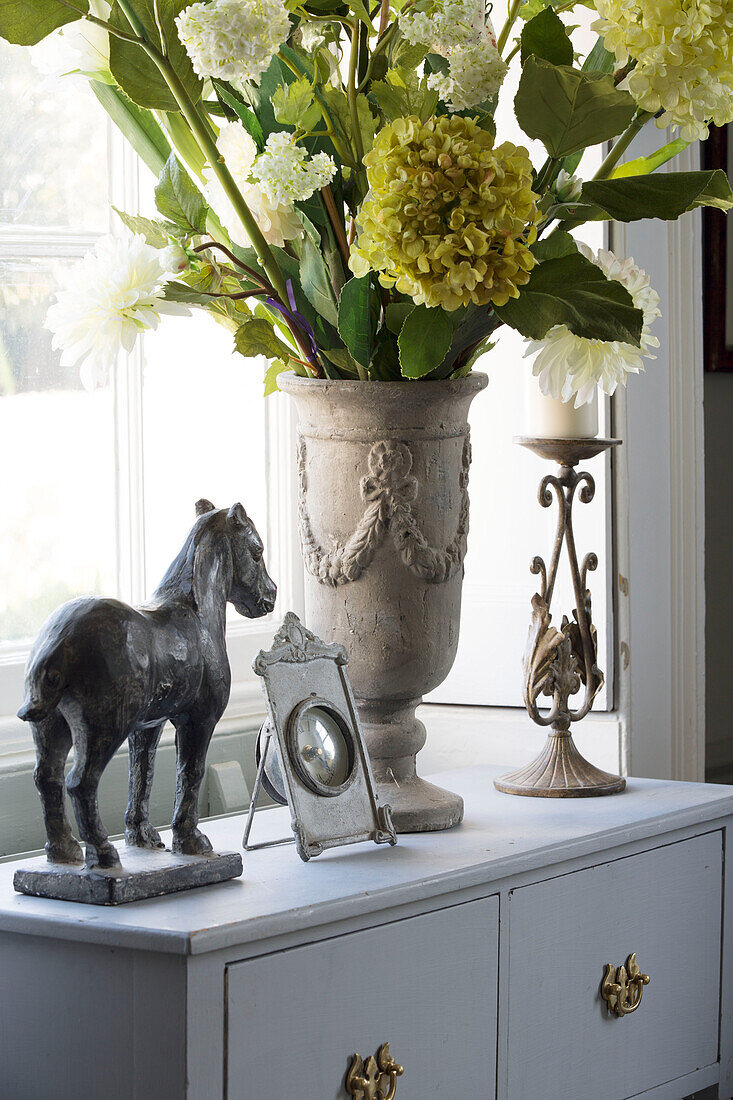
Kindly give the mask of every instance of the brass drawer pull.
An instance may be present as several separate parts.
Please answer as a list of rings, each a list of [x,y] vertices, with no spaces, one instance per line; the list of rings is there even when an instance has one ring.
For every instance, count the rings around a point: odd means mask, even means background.
[[[380,1047],[376,1057],[370,1056],[365,1063],[359,1054],[354,1055],[346,1080],[347,1093],[356,1100],[393,1100],[396,1094],[397,1078],[403,1074],[403,1067],[395,1062],[389,1051],[389,1042]]]
[[[609,1013],[621,1017],[636,1011],[642,1001],[643,989],[650,981],[649,975],[642,973],[636,959],[636,954],[632,953],[628,958],[625,966],[620,967],[616,970],[612,964],[606,964],[604,976],[601,988],[601,995],[606,1002]]]

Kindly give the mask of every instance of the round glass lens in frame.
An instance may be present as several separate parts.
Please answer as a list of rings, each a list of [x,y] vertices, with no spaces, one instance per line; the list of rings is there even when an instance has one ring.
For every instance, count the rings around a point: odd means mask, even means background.
[[[338,718],[323,706],[312,706],[298,716],[294,739],[291,745],[302,769],[314,783],[330,788],[340,788],[347,782],[352,768],[353,756],[350,745]]]

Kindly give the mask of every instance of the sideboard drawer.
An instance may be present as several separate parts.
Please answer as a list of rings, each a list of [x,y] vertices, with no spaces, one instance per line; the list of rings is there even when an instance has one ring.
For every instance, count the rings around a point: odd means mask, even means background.
[[[227,1100],[283,1100],[287,1097],[313,1097],[319,1100],[346,1099],[345,1078],[355,1052],[366,1059],[389,1041],[391,1055],[405,1069],[397,1084],[396,1100],[427,1100],[431,1098],[486,1100],[495,1096],[499,902],[495,896],[227,966],[226,1036]]]
[[[543,1097],[576,1100],[622,1100],[717,1062],[721,945],[722,871],[722,833],[714,832],[513,891],[510,897],[509,1040],[508,1060],[509,1100]],[[636,1012],[621,1018],[610,1014],[600,992],[606,963],[619,968],[634,951],[641,970],[651,978]]]

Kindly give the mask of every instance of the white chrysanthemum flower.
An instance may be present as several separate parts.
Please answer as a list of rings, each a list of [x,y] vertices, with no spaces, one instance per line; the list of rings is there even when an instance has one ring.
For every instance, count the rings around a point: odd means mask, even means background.
[[[44,76],[58,78],[67,75],[78,75],[107,82],[112,80],[109,69],[109,35],[103,28],[83,18],[57,29],[31,49],[31,58],[35,67]],[[105,20],[110,16],[110,5],[104,0],[91,0],[90,13]]]
[[[131,353],[139,333],[157,328],[162,314],[189,315],[189,310],[183,305],[164,301],[160,290],[167,277],[166,261],[171,257],[147,244],[141,235],[126,235],[122,237],[108,236],[100,239],[94,249],[67,273],[46,318],[46,325],[54,334],[52,345],[54,349],[62,349],[61,363],[66,366],[79,364],[82,381],[89,390],[105,382],[120,350]]]
[[[318,153],[309,158],[306,149],[294,143],[291,133],[285,132],[269,134],[265,150],[255,162],[251,171],[252,178],[260,183],[262,189],[272,203],[292,203],[306,200],[332,180],[336,172],[335,162],[328,154]]]
[[[553,189],[555,195],[560,202],[571,202],[578,198],[581,194],[583,181],[578,175],[570,174],[563,169],[559,173],[555,182]]]
[[[575,408],[590,402],[599,386],[607,394],[612,395],[619,384],[625,385],[629,375],[644,371],[644,358],[653,359],[652,349],[659,348],[659,340],[651,333],[651,325],[660,314],[658,294],[651,288],[649,276],[633,262],[633,258],[619,259],[611,251],[601,250],[596,255],[582,242],[578,249],[610,278],[621,282],[630,293],[635,307],[643,312],[643,328],[639,347],[620,341],[591,340],[575,335],[564,325],[554,327],[542,341],[530,341],[524,357],[536,355],[532,372],[538,379],[543,394],[568,402],[574,397]]]
[[[268,243],[281,247],[287,241],[303,235],[303,226],[291,203],[273,202],[260,185],[255,185],[251,179],[252,168],[257,157],[257,148],[251,136],[240,122],[231,122],[222,128],[217,139],[217,146],[260,230]],[[206,197],[228,231],[233,242],[244,247],[250,246],[249,237],[229,198],[211,169],[207,166],[205,174],[207,180]]]
[[[621,66],[634,59],[637,64],[621,86],[627,88],[639,106],[652,113],[665,112],[657,120],[658,127],[677,126],[687,141],[707,137],[709,121],[722,126],[733,120],[733,1],[724,0],[597,0],[596,6],[600,17],[593,25]]]
[[[507,72],[507,65],[500,57],[491,21],[485,17],[483,4],[477,5],[475,0],[436,0],[430,7],[422,11],[408,11],[400,17],[400,27],[404,36],[410,43],[423,46],[447,59],[450,65],[447,74],[430,74],[427,85],[435,90],[452,110],[471,109],[497,93]]]
[[[256,81],[268,67],[272,58],[289,35],[291,27],[287,10],[281,0],[211,0],[210,3],[194,3],[183,11],[175,20],[180,38],[190,58],[195,72],[202,77],[214,77],[224,80],[241,80]]]

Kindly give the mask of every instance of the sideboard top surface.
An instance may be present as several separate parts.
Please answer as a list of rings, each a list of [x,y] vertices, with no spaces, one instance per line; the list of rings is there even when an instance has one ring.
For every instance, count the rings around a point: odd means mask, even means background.
[[[395,848],[365,844],[331,850],[304,865],[291,845],[245,853],[243,878],[231,882],[112,908],[39,899],[17,894],[11,885],[16,863],[0,864],[0,930],[180,954],[196,954],[255,941],[431,898],[597,852],[608,854],[616,846],[733,814],[733,787],[630,779],[625,793],[610,797],[561,800],[514,797],[496,792],[492,781],[501,769],[481,767],[450,772],[434,778],[465,797],[465,819],[461,826],[449,832],[401,835]],[[218,851],[240,849],[243,815],[207,821],[204,829]],[[252,842],[290,836],[288,809],[263,810],[255,819]]]

